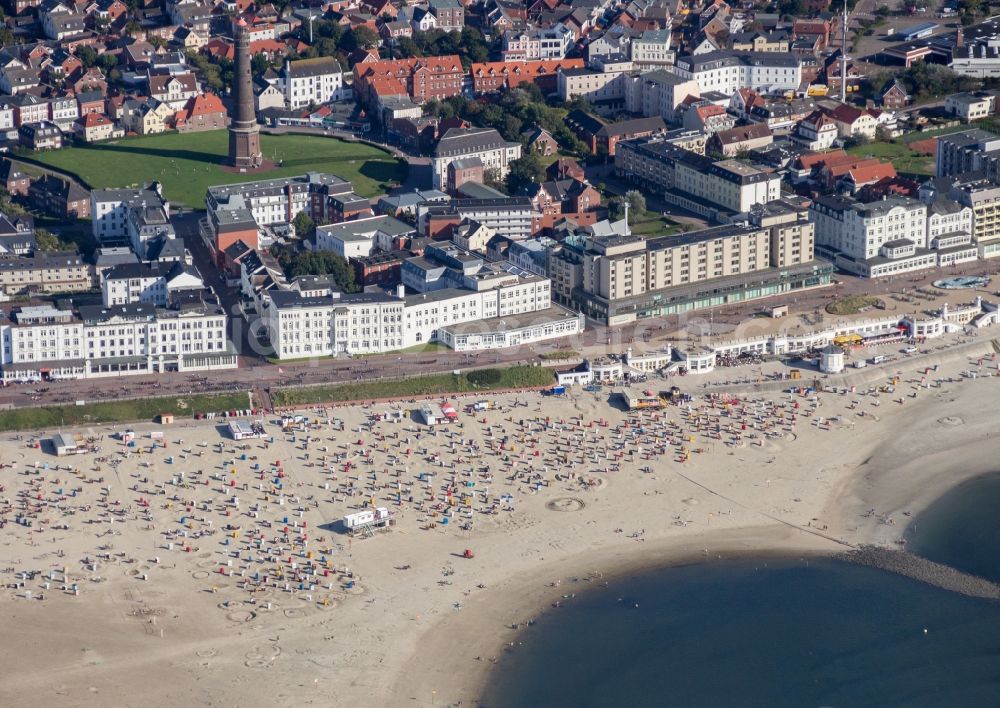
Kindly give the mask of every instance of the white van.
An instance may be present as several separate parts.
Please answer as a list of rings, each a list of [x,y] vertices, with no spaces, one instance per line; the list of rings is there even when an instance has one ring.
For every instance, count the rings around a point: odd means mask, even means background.
[[[886,355],[877,355],[872,358],[871,363],[876,365],[882,363],[886,360]]]

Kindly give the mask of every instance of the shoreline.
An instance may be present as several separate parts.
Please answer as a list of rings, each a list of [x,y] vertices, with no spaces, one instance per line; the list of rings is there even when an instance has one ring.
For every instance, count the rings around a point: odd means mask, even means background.
[[[995,432],[996,358],[985,358],[976,380],[961,374],[978,366],[966,353],[944,353],[903,369],[893,391],[877,379],[870,390],[811,393],[754,392],[706,395],[691,381],[694,402],[631,416],[601,396],[576,391],[560,400],[529,394],[498,396],[500,409],[460,416],[455,426],[436,428],[381,417],[392,405],[340,405],[316,416],[315,427],[236,444],[212,421],[173,426],[135,425],[139,451],[111,438],[112,425],[80,429],[103,450],[59,461],[18,438],[0,439],[0,454],[9,466],[5,538],[6,592],[0,595],[12,645],[25,647],[12,656],[0,703],[47,700],[52,706],[130,704],[129,686],[144,682],[147,708],[191,703],[332,705],[433,706],[479,699],[506,644],[518,638],[512,626],[537,617],[563,596],[651,569],[741,558],[833,556],[867,542],[896,549],[909,517],[957,483],[996,469],[1000,438]],[[396,524],[385,533],[350,538],[340,526],[344,515],[378,503],[392,509]],[[307,570],[318,562],[335,568],[315,581]],[[79,597],[59,588],[66,576],[81,585]],[[281,582],[256,579],[277,569],[287,575]],[[468,503],[444,498],[474,487]],[[14,520],[28,501],[29,526]],[[943,370],[927,375],[925,365],[940,361]],[[164,447],[146,447],[165,431]],[[440,510],[455,510],[446,524]]]
[[[421,650],[399,671],[399,677],[390,690],[389,706],[422,705],[420,696],[433,696],[447,704],[478,705],[485,690],[500,669],[509,642],[516,640],[526,621],[557,610],[552,604],[566,593],[585,592],[605,583],[612,584],[642,573],[665,569],[753,558],[762,560],[802,557],[836,557],[844,548],[840,545],[789,527],[773,525],[714,531],[692,539],[663,541],[652,551],[656,558],[610,549],[594,558],[572,557],[526,571],[493,588],[466,607],[475,618],[450,616],[425,631],[419,639]],[[497,634],[483,634],[481,624],[488,620]],[[442,685],[446,676],[451,682],[446,691],[433,687]],[[515,630],[509,618],[521,625]],[[555,588],[551,584],[555,579],[562,582]]]
[[[602,580],[610,583],[629,575],[675,567],[748,558],[826,557],[863,565],[851,557],[851,550],[870,547],[905,553],[905,547],[897,543],[908,527],[876,523],[874,516],[869,523],[852,528],[846,524],[852,504],[844,504],[840,494],[832,490],[821,516],[835,516],[843,531],[857,534],[846,550],[843,542],[777,522],[761,526],[709,531],[695,538],[661,539],[653,545],[655,558],[650,559],[646,553],[615,551],[590,559],[581,554],[517,574],[470,608],[478,617],[467,622],[449,616],[423,632],[418,640],[422,647],[399,671],[399,679],[392,684],[390,706],[413,705],[421,694],[446,699],[445,692],[430,688],[436,674],[446,674],[452,682],[446,705],[457,703],[476,705],[491,681],[496,679],[506,646],[519,632],[503,622],[504,616],[519,617],[518,622],[555,610],[550,604],[568,587],[580,587],[586,592],[590,583],[565,585],[566,579],[586,577],[590,568],[603,562]],[[973,458],[969,447],[978,441],[958,442],[921,458],[914,467],[899,466],[878,471],[881,485],[874,488],[868,466],[879,467],[877,456],[892,457],[896,448],[881,450],[865,459],[843,479],[840,488],[854,501],[878,502],[886,517],[908,511],[912,524],[926,508],[957,487],[998,472],[992,456],[981,451]],[[952,592],[958,591],[882,566],[881,571],[898,574]],[[484,639],[481,624],[489,620],[496,637]],[[498,663],[466,661],[473,656],[498,656]],[[545,584],[545,578],[561,578],[565,584],[557,589]],[[954,470],[956,452],[965,452],[962,469]],[[904,476],[906,485],[892,483]],[[1000,440],[993,439],[1000,455]]]

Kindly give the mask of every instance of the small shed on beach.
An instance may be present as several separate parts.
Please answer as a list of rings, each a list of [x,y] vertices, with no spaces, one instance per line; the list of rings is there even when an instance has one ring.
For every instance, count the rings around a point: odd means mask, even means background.
[[[83,439],[81,435],[76,434],[56,433],[50,440],[56,456],[64,456],[86,452],[86,447]]]

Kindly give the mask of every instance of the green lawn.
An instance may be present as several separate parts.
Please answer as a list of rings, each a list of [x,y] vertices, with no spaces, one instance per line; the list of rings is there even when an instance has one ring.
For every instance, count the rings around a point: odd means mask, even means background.
[[[680,229],[677,223],[664,217],[657,216],[655,212],[647,212],[647,214],[641,218],[633,221],[631,214],[629,226],[632,234],[640,236],[662,236],[677,233]]]
[[[861,157],[875,157],[891,161],[897,172],[912,174],[923,174],[932,175],[934,171],[934,157],[920,154],[910,149],[908,145],[902,142],[872,142],[867,144],[853,147],[845,151],[849,154]]]
[[[97,403],[89,403],[85,406],[65,405],[38,407],[0,411],[0,431],[25,430],[119,422],[152,421],[161,413],[173,413],[179,418],[190,418],[196,413],[219,412],[226,410],[247,409],[251,402],[246,392],[226,394],[212,394],[177,397],[165,397]]]
[[[517,366],[504,369],[491,369],[467,372],[458,375],[447,373],[391,380],[384,380],[280,390],[272,393],[272,402],[278,407],[349,401],[360,401],[384,398],[402,398],[429,395],[547,386],[555,383],[552,370],[542,367]]]
[[[301,174],[311,171],[329,172],[352,182],[357,193],[366,197],[377,196],[406,177],[406,163],[375,147],[316,135],[261,135],[263,156],[277,165],[272,169],[253,173],[232,173],[221,168],[228,149],[228,134],[226,130],[184,134],[173,133],[127,139],[40,153],[31,157],[55,168],[72,171],[94,188],[124,187],[158,179],[163,185],[166,197],[173,203],[201,209],[208,186]]]

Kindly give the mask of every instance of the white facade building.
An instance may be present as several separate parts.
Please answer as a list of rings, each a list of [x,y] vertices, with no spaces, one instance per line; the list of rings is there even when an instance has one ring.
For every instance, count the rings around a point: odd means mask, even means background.
[[[432,188],[441,190],[447,183],[448,166],[454,161],[469,158],[479,158],[486,170],[496,170],[500,179],[505,177],[509,171],[509,164],[521,157],[522,147],[520,143],[505,141],[496,130],[477,128],[451,128],[444,134],[435,148],[431,162],[432,168]]]
[[[92,234],[99,244],[109,241],[128,239],[128,213],[131,208],[145,206],[160,206],[169,218],[169,203],[162,196],[158,184],[154,183],[149,189],[96,189],[91,191],[91,208]]]
[[[674,69],[679,75],[697,81],[702,94],[714,91],[729,95],[744,87],[760,91],[772,91],[797,90],[802,82],[801,60],[792,53],[713,51],[699,55],[679,58]]]
[[[447,288],[407,296],[400,285],[396,295],[368,294],[307,297],[291,290],[273,292],[263,316],[277,358],[367,354],[380,353],[437,341],[470,349],[478,348],[486,340],[472,332],[452,330],[448,338],[443,337],[445,329],[468,323],[494,323],[498,329],[522,332],[517,338],[505,335],[504,340],[520,343],[550,339],[582,330],[583,324],[573,315],[574,324],[546,327],[543,323],[567,320],[566,312],[552,310],[550,281],[531,274],[508,279],[501,284],[477,290],[466,288]],[[535,314],[534,320],[504,320]]]
[[[312,105],[320,105],[341,99],[343,91],[343,78],[342,69],[337,59],[333,57],[316,57],[316,58],[293,61],[286,61],[281,77],[281,82],[287,108],[296,109]]]
[[[81,306],[78,311],[59,310],[49,306],[17,308],[0,328],[0,369],[5,382],[48,375],[54,378],[84,378],[228,368],[237,368],[236,354],[227,341],[225,311],[216,304],[165,310],[146,303],[115,307]]]

